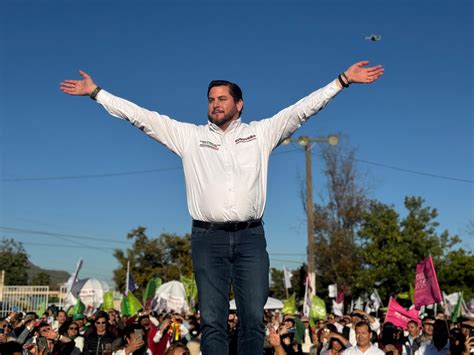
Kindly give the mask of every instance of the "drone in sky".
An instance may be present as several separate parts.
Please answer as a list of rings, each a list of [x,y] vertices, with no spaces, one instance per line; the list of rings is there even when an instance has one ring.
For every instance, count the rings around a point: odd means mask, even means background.
[[[380,41],[382,37],[381,35],[377,34],[372,34],[370,35],[365,37],[366,40],[375,41],[373,42],[377,41]]]

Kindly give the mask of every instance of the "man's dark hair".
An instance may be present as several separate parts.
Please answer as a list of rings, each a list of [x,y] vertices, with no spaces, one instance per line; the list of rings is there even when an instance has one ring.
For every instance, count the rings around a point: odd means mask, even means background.
[[[355,328],[363,327],[367,327],[367,329],[370,333],[371,332],[370,325],[365,321],[360,321],[356,323]]]
[[[435,318],[431,316],[427,316],[423,318],[422,322],[424,325],[426,321],[431,321],[433,324],[435,320]]]
[[[227,86],[231,95],[234,99],[236,102],[240,100],[243,100],[243,96],[242,91],[238,85],[232,82],[225,80],[214,80],[209,83],[207,94],[208,98],[209,97],[209,93],[212,88],[218,86]]]
[[[243,96],[241,88],[236,84],[232,82],[225,80],[214,80],[209,83],[207,94],[208,99],[210,90],[214,87],[221,86],[225,86],[229,88],[229,92],[230,94],[233,98],[235,102],[238,102],[239,100],[243,100]],[[243,109],[238,113],[241,114],[243,110]]]

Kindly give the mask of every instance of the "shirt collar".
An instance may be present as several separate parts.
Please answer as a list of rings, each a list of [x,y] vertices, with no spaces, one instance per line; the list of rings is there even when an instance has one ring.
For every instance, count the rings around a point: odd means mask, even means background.
[[[210,130],[216,132],[220,134],[224,134],[231,131],[240,125],[241,121],[240,117],[236,120],[231,121],[231,122],[226,130],[224,132],[221,128],[215,124],[209,121],[208,122],[208,126]]]

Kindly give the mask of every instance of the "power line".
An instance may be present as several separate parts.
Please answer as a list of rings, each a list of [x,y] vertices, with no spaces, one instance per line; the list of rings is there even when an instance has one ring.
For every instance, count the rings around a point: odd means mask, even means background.
[[[0,226],[0,230],[1,229],[12,232],[23,233],[36,234],[48,236],[62,238],[60,237],[67,238],[77,238],[91,240],[111,243],[118,244],[129,244],[128,242],[112,240],[108,239],[81,235],[68,234],[62,233],[58,233],[46,231],[33,230],[17,228],[14,227]],[[87,244],[83,246],[88,246]]]
[[[82,249],[97,249],[110,250],[114,250],[116,249],[104,247],[83,246],[70,245],[60,244],[54,244],[40,243],[22,242],[23,245],[28,245],[50,247],[70,248],[72,247]]]
[[[177,170],[182,170],[182,167],[169,167],[171,168],[154,169],[131,171],[113,173],[91,174],[80,175],[60,176],[38,177],[30,177],[4,178],[0,179],[1,182],[10,183],[22,182],[41,181],[68,180],[75,180],[97,178],[116,177],[134,175],[139,175],[153,173],[158,173]],[[391,165],[360,159],[354,158],[355,161],[362,163],[394,170],[412,174],[447,180],[473,184],[474,180],[454,177],[447,176],[409,169],[399,167]],[[273,155],[279,155],[292,153],[300,149],[297,148],[284,151],[279,151],[272,154]]]
[[[5,178],[0,180],[0,181],[5,182],[16,182],[39,181],[62,180],[71,180],[84,179],[95,178],[112,177],[132,175],[138,175],[152,173],[169,171],[176,170],[181,170],[181,167],[174,167],[172,168],[153,169],[145,170],[132,171],[124,172],[113,173],[91,174],[80,175],[60,176],[41,177],[11,178]]]
[[[474,180],[465,179],[453,177],[446,176],[435,174],[418,171],[398,167],[380,163],[373,162],[365,160],[354,158],[354,160],[363,163],[372,165],[391,169],[403,172],[425,176],[447,180],[462,182],[469,183],[474,183]]]

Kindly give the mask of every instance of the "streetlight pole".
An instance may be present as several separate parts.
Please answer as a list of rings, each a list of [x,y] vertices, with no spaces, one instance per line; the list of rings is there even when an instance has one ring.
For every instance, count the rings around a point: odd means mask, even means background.
[[[325,137],[315,137],[301,136],[294,140],[288,137],[282,144],[288,144],[291,142],[297,142],[299,145],[304,146],[305,151],[306,173],[306,202],[307,224],[307,253],[308,275],[315,275],[315,264],[314,241],[314,209],[312,185],[312,171],[311,148],[314,143],[328,143],[331,145],[337,145],[339,141],[338,135],[330,135]],[[314,278],[311,282],[315,283]]]
[[[308,272],[313,273],[315,269],[314,250],[314,208],[312,186],[312,172],[311,149],[311,144],[305,144],[304,147],[305,151],[306,171],[306,201],[307,223],[307,239],[308,245],[307,249],[308,267]]]

